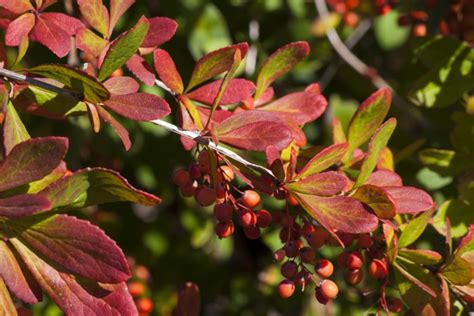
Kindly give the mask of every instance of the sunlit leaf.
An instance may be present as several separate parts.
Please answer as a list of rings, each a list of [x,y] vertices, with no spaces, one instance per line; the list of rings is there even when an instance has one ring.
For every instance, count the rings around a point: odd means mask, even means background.
[[[408,246],[415,242],[421,235],[424,231],[427,225],[430,220],[433,213],[431,210],[430,212],[426,212],[415,218],[410,221],[403,229],[401,234],[399,238],[399,248],[403,248]]]
[[[301,180],[296,181],[285,184],[285,187],[292,191],[308,194],[312,194],[320,196],[330,196],[335,195],[341,192],[346,186],[348,181],[346,177],[336,172],[330,171],[329,172],[317,173],[307,177]]]
[[[378,217],[384,219],[388,219],[393,218],[396,214],[396,207],[395,203],[389,193],[382,187],[367,184],[359,187],[352,196],[354,198],[360,201],[370,207]]]
[[[158,75],[163,82],[173,91],[180,94],[184,91],[183,83],[180,75],[176,68],[176,66],[170,55],[165,51],[161,49],[156,49],[154,52],[154,63],[155,69]]]
[[[297,178],[303,178],[310,175],[320,172],[327,169],[333,165],[340,162],[346,153],[347,152],[348,144],[346,143],[342,143],[329,146],[318,153],[304,166],[298,174]]]
[[[255,89],[254,84],[250,81],[243,79],[236,78],[230,80],[220,101],[218,105],[227,105],[240,102],[245,99],[251,97]],[[191,99],[205,104],[212,105],[219,91],[220,85],[221,87],[222,80],[217,80],[202,86],[186,94],[187,97]]]
[[[19,116],[15,108],[11,102],[7,102],[5,110],[5,117],[3,127],[3,144],[6,156],[8,155],[13,148],[18,144],[31,138]]]
[[[108,45],[108,41],[98,36],[94,32],[87,28],[83,28],[77,32],[76,39],[76,44],[77,48],[89,54],[94,57],[99,56]]]
[[[176,31],[177,27],[177,23],[172,19],[165,17],[155,17],[150,19],[149,18],[150,27],[146,36],[141,45],[141,47],[154,47],[159,46],[171,39],[174,35]]]
[[[109,24],[109,15],[107,9],[103,4],[102,0],[77,0],[81,13],[84,18],[90,25],[104,36],[108,36]]]
[[[8,46],[19,46],[23,38],[28,36],[30,32],[35,24],[35,17],[33,13],[25,13],[10,23],[6,31],[5,38],[5,44]]]
[[[395,203],[397,212],[399,214],[415,214],[428,211],[434,209],[435,204],[432,198],[429,194],[424,191],[414,187],[409,187],[405,186],[401,187],[393,187],[383,187],[390,195]]]
[[[138,54],[134,54],[126,63],[126,67],[139,79],[144,83],[151,86],[155,85],[155,75],[152,68],[148,64],[143,57]]]

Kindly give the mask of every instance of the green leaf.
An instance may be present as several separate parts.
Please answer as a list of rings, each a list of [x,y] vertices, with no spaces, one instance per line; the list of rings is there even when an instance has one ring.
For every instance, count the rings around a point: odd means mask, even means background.
[[[366,182],[373,171],[377,165],[380,156],[383,150],[387,145],[390,138],[396,126],[396,121],[393,117],[386,122],[376,131],[371,140],[369,144],[367,154],[362,165],[361,170],[354,186],[355,189],[360,186]]]
[[[447,231],[446,222],[446,218],[449,218],[451,227],[450,231],[451,237],[456,238],[460,237],[464,235],[468,232],[468,226],[470,223],[474,223],[474,206],[469,204],[464,201],[458,200],[448,200],[443,203],[439,208],[433,220],[433,225],[438,232],[446,237]]]
[[[294,67],[298,63],[309,54],[309,44],[306,42],[293,42],[282,47],[269,56],[260,69],[257,78],[255,99],[258,99],[269,86],[277,79],[282,76]]]
[[[6,155],[8,155],[13,148],[13,147],[22,142],[31,138],[25,127],[23,123],[18,115],[15,108],[11,102],[7,102],[5,113],[5,118],[3,128],[3,143]]]
[[[106,54],[103,62],[99,70],[98,79],[102,81],[109,77],[114,71],[126,63],[134,54],[140,46],[145,38],[150,26],[149,22],[145,17],[141,17],[140,19],[134,27],[128,31],[123,33],[112,42],[109,49]]]
[[[94,57],[98,57],[107,46],[108,45],[108,41],[98,36],[94,32],[87,28],[83,28],[78,31],[76,35],[76,44],[77,48],[93,56]]]
[[[399,250],[398,255],[412,262],[423,265],[435,265],[441,263],[443,258],[439,253],[434,251],[422,249],[411,249],[403,248]]]
[[[145,205],[157,205],[161,200],[157,197],[132,187],[126,180],[117,173],[111,170],[100,168],[86,169],[78,171],[71,175],[60,179],[45,189],[41,193],[49,198],[54,208],[82,208],[91,205],[121,201],[128,201],[138,203]]]
[[[383,122],[389,110],[392,98],[392,94],[390,90],[386,88],[382,88],[374,93],[361,104],[352,118],[348,128],[349,158],[350,159],[354,150],[366,142]]]
[[[105,37],[109,35],[108,33],[109,27],[109,15],[107,9],[103,4],[102,0],[77,0],[82,15],[89,25],[90,25],[99,32]]]
[[[384,188],[368,184],[370,185],[364,185],[358,188],[356,192],[351,196],[354,198],[369,206],[379,218],[386,219],[393,218],[396,214],[396,208],[395,203],[388,192]]]
[[[332,145],[322,150],[313,157],[301,170],[298,174],[296,180],[318,173],[327,169],[333,165],[340,162],[345,155],[347,151],[348,145],[347,143],[341,143]]]
[[[445,265],[441,268],[441,274],[452,283],[456,285],[467,285],[472,281],[473,277],[472,268],[470,264],[464,259],[458,255],[452,255],[449,259]]]
[[[439,149],[429,148],[430,149],[425,149],[419,152],[419,158],[424,165],[433,170],[440,173],[445,174],[450,174],[456,170],[460,168],[456,163],[456,152],[452,150]]]
[[[66,65],[54,64],[45,64],[26,70],[29,72],[59,81],[76,93],[83,95],[87,101],[94,103],[98,103],[108,98],[109,97],[109,93],[105,87],[93,77],[85,72],[79,70]]]
[[[401,248],[407,247],[418,239],[424,231],[427,225],[430,220],[434,210],[430,211],[426,211],[419,216],[413,219],[403,228],[402,227],[402,232],[400,236],[398,245],[400,249]]]

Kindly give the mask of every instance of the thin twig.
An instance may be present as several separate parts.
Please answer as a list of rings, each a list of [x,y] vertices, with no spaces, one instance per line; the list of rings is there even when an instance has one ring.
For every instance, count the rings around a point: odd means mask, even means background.
[[[251,162],[245,159],[229,149],[221,146],[217,144],[208,138],[201,135],[199,131],[191,131],[183,129],[175,125],[160,119],[159,119],[149,121],[149,122],[162,127],[176,134],[193,140],[200,144],[204,145],[250,168],[268,176],[278,183],[279,181],[272,171],[264,167]],[[76,93],[72,91],[46,83],[12,71],[0,67],[0,76],[16,81],[28,83],[56,93],[71,96],[80,100],[82,100],[82,95]],[[162,82],[156,79],[156,84],[174,96],[177,96],[173,91]]]

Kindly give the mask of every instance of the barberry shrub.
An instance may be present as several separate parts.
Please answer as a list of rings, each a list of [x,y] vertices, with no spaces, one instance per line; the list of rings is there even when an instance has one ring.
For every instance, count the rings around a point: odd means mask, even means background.
[[[131,29],[112,37],[115,24],[134,1],[111,0],[108,8],[99,0],[77,0],[80,17],[46,11],[56,0],[0,0],[5,45],[17,49],[15,58],[8,58],[4,46],[0,46],[2,84],[0,98],[3,108],[3,157],[0,167],[0,247],[0,312],[12,316],[25,304],[38,303],[44,290],[67,315],[124,315],[149,314],[153,309],[153,301],[144,296],[146,280],[139,278],[126,287],[125,283],[132,275],[121,249],[97,227],[64,212],[102,203],[127,201],[149,205],[159,204],[160,198],[134,188],[116,172],[100,168],[69,171],[63,162],[69,142],[62,137],[31,138],[18,114],[18,110],[51,119],[62,119],[79,115],[88,115],[93,131],[99,133],[104,122],[112,125],[127,151],[132,145],[127,131],[111,112],[132,120],[149,122],[165,127],[181,136],[183,147],[195,157],[188,167],[176,170],[172,178],[184,197],[193,197],[200,206],[214,206],[215,232],[219,238],[230,238],[238,228],[249,239],[258,239],[269,226],[278,229],[281,245],[274,253],[275,260],[281,263],[282,280],[275,290],[283,298],[290,298],[297,290],[314,289],[315,300],[326,305],[340,294],[339,285],[332,279],[335,271],[342,271],[346,284],[375,292],[374,301],[377,311],[395,312],[410,311],[416,314],[448,315],[456,301],[466,304],[472,303],[473,226],[454,245],[447,220],[446,249],[417,249],[413,245],[432,221],[436,206],[430,195],[418,188],[405,185],[396,171],[388,142],[398,123],[395,118],[387,118],[393,94],[386,87],[376,91],[361,104],[345,130],[336,118],[332,123],[332,145],[308,147],[302,126],[323,116],[328,104],[316,82],[300,91],[277,97],[271,85],[308,55],[310,46],[305,42],[290,43],[275,51],[260,66],[255,82],[234,76],[248,51],[248,43],[239,43],[213,51],[198,60],[188,81],[184,83],[170,53],[158,47],[173,37],[178,24],[170,19],[141,17]],[[83,55],[79,65],[41,64],[26,68],[19,67],[32,42],[39,42],[61,59],[71,51],[71,38]],[[164,88],[173,103],[177,126],[161,119],[173,112],[165,99],[139,90],[139,82]],[[190,283],[180,292],[178,313],[197,308],[198,289]],[[263,199],[281,199],[286,206],[282,212],[262,208]],[[247,160],[241,156],[258,151],[265,159],[265,166]],[[325,247],[339,248],[337,257],[323,256]],[[131,76],[121,75],[122,68],[130,70]]]

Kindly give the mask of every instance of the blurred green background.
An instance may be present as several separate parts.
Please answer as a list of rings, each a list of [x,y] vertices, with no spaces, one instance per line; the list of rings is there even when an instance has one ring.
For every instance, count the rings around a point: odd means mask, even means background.
[[[178,287],[188,280],[200,286],[203,315],[315,315],[323,312],[313,297],[313,289],[285,300],[278,297],[274,287],[280,280],[279,266],[272,263],[272,252],[280,246],[277,230],[267,229],[260,240],[248,241],[238,227],[233,238],[219,241],[213,233],[212,209],[198,207],[193,200],[181,198],[170,179],[173,169],[191,163],[191,154],[183,150],[177,136],[150,124],[121,120],[130,132],[134,147],[125,153],[118,138],[108,126],[98,135],[94,134],[86,116],[64,121],[53,121],[27,115],[21,115],[32,136],[63,135],[70,138],[70,149],[66,160],[73,171],[87,166],[101,166],[118,170],[134,185],[162,197],[163,203],[158,207],[145,207],[123,203],[106,205],[85,210],[82,214],[101,226],[135,262],[148,268],[151,275],[148,292],[155,305],[154,315],[169,315],[174,307]],[[339,116],[346,125],[359,103],[376,89],[369,79],[358,74],[336,56],[326,38],[315,36],[312,31],[317,14],[313,1],[297,0],[217,0],[213,1],[197,0],[152,1],[138,0],[119,23],[116,34],[133,25],[142,14],[148,17],[163,16],[175,19],[179,25],[176,36],[162,47],[169,51],[185,81],[189,77],[196,59],[208,52],[232,43],[247,41],[257,50],[256,67],[272,52],[287,42],[305,40],[311,44],[311,56],[275,84],[276,94],[280,96],[322,80],[323,93],[331,104],[324,117],[304,127],[310,144],[326,144],[330,142],[330,124],[332,116]],[[453,112],[465,112],[465,91],[454,92],[454,102],[440,106],[427,106],[413,98],[413,90],[430,65],[419,65],[412,54],[419,41],[409,37],[409,30],[396,25],[397,11],[376,19],[353,48],[354,53],[377,70],[398,92],[390,114],[398,119],[399,125],[390,143],[397,162],[396,169],[403,177],[405,184],[419,186],[430,192],[439,204],[450,198],[457,197],[456,182],[452,176],[424,168],[416,153],[421,147],[452,148],[450,136],[455,124],[450,118]],[[363,297],[358,292],[341,286],[341,293],[336,303],[324,311],[344,315],[365,314],[376,304],[376,294]],[[54,60],[52,54],[43,47],[33,43],[29,57],[23,63],[28,66]],[[443,241],[433,228],[429,228],[422,239],[420,247],[440,247]],[[47,300],[34,308],[36,315],[58,315],[59,310]],[[252,60],[240,75],[255,79],[255,68]],[[338,31],[344,39],[349,38],[355,30],[338,24]],[[263,206],[272,211],[280,209],[282,205],[266,199]],[[143,91],[163,95],[159,88],[142,86]],[[331,257],[341,250],[328,248],[324,254]],[[63,3],[57,3],[47,11],[63,10]],[[260,33],[250,35],[250,25]],[[474,124],[471,119],[466,128]]]

